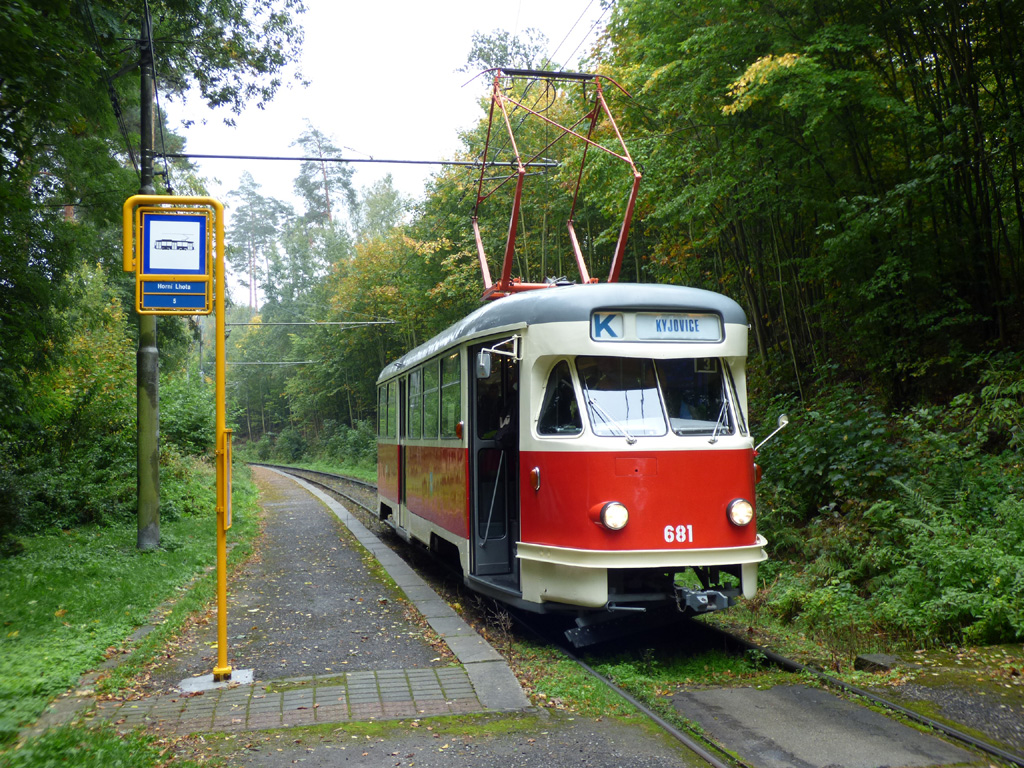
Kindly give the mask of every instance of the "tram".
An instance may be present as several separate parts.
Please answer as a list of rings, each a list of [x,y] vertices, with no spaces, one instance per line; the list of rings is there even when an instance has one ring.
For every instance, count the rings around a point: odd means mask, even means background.
[[[690,287],[618,282],[641,177],[604,97],[604,83],[623,89],[602,75],[494,69],[490,121],[481,158],[472,222],[487,304],[385,368],[378,378],[378,512],[400,535],[458,563],[469,588],[530,612],[574,615],[577,626],[566,633],[577,646],[606,638],[614,622],[633,629],[683,614],[726,609],[739,594],[753,597],[767,542],[757,533],[755,487],[759,472],[748,424],[745,368],[748,324],[741,306],[723,295]],[[588,153],[603,153],[627,166],[630,189],[606,283],[591,278],[571,216],[566,223],[580,282],[557,278],[530,284],[512,276],[526,168],[555,142],[528,158],[513,133],[512,112],[535,117],[583,147],[571,205],[574,213]],[[500,279],[492,281],[479,218],[480,204],[513,180],[512,205]],[[540,81],[557,88],[580,87],[585,110],[577,122],[560,126],[523,97]],[[505,158],[492,144],[497,125],[504,125],[515,160],[505,178],[493,177],[492,157]]]
[[[757,533],[754,485],[758,478],[753,441],[748,426],[745,367],[748,327],[744,312],[735,301],[714,292],[679,286],[610,283],[560,286],[508,296],[485,306],[386,367],[378,378],[378,511],[402,537],[457,559],[468,587],[529,612],[573,612],[582,627],[605,616],[676,610],[697,614],[728,607],[738,594],[755,595],[758,563],[766,559],[765,539]]]

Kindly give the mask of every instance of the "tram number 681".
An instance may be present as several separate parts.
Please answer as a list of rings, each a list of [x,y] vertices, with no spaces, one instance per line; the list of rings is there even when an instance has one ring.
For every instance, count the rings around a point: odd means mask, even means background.
[[[665,526],[664,531],[664,539],[667,543],[671,543],[675,542],[680,543],[693,542],[693,538],[692,525],[684,525],[680,524],[675,526],[669,525]]]

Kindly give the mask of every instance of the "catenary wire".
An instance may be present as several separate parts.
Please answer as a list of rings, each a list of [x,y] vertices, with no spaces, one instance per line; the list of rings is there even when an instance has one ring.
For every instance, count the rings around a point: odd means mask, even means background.
[[[601,22],[611,6],[609,4],[602,12],[602,13],[595,22],[591,25],[590,29],[570,55],[569,58],[571,60],[575,56],[577,52],[584,43]]]
[[[558,45],[544,60],[544,65],[540,69],[547,69],[554,60],[555,56],[568,39],[593,4],[594,0],[591,0]],[[568,57],[571,61],[572,56]],[[594,29],[591,26],[591,31]],[[573,55],[576,54],[574,50]]]

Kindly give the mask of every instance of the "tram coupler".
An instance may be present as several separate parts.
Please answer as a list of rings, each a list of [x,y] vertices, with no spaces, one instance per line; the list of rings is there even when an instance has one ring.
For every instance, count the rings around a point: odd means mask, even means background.
[[[696,590],[675,585],[675,592],[678,609],[682,612],[691,611],[698,614],[716,611],[730,607],[735,601],[733,597],[721,590]]]

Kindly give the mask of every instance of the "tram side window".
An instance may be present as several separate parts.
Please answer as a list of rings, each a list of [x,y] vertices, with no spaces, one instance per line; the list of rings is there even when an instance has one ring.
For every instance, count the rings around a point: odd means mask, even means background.
[[[388,430],[387,435],[390,439],[397,437],[398,433],[399,409],[399,397],[400,385],[398,380],[394,380],[388,383]]]
[[[546,385],[538,423],[538,433],[542,435],[574,435],[582,432],[582,420],[580,407],[576,395],[568,362],[563,360],[556,364],[549,375]]]
[[[378,390],[378,437],[385,438],[395,438],[397,431],[397,397],[397,381],[392,381],[380,386]]]
[[[423,406],[423,369],[416,369],[409,374],[409,412],[408,435],[409,439],[420,439],[422,432]]]
[[[440,390],[438,376],[438,361],[431,361],[424,366],[423,393],[423,439],[437,439],[439,431],[439,406]]]
[[[455,353],[441,360],[441,438],[456,438],[456,429],[461,417],[461,371],[459,354]]]
[[[731,434],[734,430],[721,363],[717,358],[687,358],[655,361],[659,380],[673,431],[677,434],[710,434],[716,431],[720,434]]]

